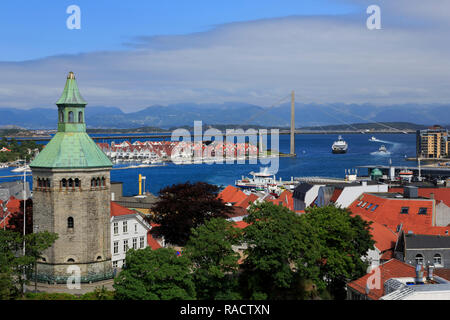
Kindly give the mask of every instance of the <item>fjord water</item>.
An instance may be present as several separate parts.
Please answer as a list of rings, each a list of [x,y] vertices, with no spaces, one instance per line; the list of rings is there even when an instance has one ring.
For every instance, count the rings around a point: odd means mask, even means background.
[[[353,169],[357,166],[364,165],[388,165],[390,157],[394,166],[415,166],[415,162],[405,161],[405,156],[415,157],[416,139],[414,134],[374,134],[379,141],[375,142],[369,141],[371,134],[342,134],[343,138],[349,145],[347,154],[331,154],[331,145],[339,136],[335,134],[298,134],[295,140],[295,148],[297,156],[294,158],[280,157],[277,178],[290,179],[291,177],[310,176],[335,177],[341,178],[345,177],[345,169]],[[213,184],[225,186],[230,184],[234,186],[235,180],[247,175],[252,171],[258,171],[263,167],[269,167],[270,163],[249,164],[248,160],[243,164],[200,164],[178,165],[169,163],[164,166],[118,170],[111,170],[111,181],[123,182],[123,194],[129,196],[138,194],[138,174],[146,176],[145,190],[157,194],[162,187],[188,181],[192,182],[203,181]],[[279,150],[284,153],[289,153],[290,144],[289,135],[279,135]],[[386,156],[376,153],[383,143],[391,154]],[[11,171],[12,167],[7,169],[0,169],[0,176],[14,175]],[[19,176],[12,178],[1,178],[0,182],[23,179]],[[358,173],[367,174],[367,169],[361,169]],[[31,182],[31,177],[27,176],[27,181]],[[91,136],[103,136],[97,134]],[[268,142],[270,148],[270,136]],[[119,143],[121,139],[114,142]]]
[[[415,134],[378,134],[374,136],[382,142],[371,142],[367,140],[372,136],[368,134],[354,134],[342,135],[349,145],[348,152],[344,154],[331,154],[331,145],[337,139],[337,135],[321,134],[296,135],[295,144],[296,158],[280,157],[277,178],[290,179],[291,177],[310,176],[337,177],[342,179],[345,175],[345,169],[352,169],[360,165],[388,165],[391,157],[393,165],[402,166],[414,166],[415,162],[405,161],[405,155],[412,158],[415,154]],[[188,181],[192,182],[203,181],[213,184],[226,186],[230,184],[234,186],[235,180],[240,179],[242,175],[246,176],[252,171],[258,171],[263,167],[268,167],[270,164],[249,164],[248,159],[245,164],[199,164],[181,165],[169,164],[165,166],[122,170],[112,170],[111,175],[111,181],[122,181],[124,185],[124,195],[134,195],[138,193],[138,174],[146,176],[146,189],[156,195],[162,187]],[[280,152],[289,153],[290,144],[289,135],[280,135]],[[391,154],[387,156],[372,154],[377,151],[383,143]],[[361,174],[367,174],[367,169],[361,169]]]

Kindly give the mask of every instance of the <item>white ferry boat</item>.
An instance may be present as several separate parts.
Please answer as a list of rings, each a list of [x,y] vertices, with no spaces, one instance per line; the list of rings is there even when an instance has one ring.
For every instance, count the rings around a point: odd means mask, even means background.
[[[332,146],[332,153],[337,154],[342,154],[347,152],[348,146],[346,142],[342,139],[342,136],[339,136],[337,141],[334,142]]]
[[[297,183],[292,176],[290,181],[284,181],[280,178],[278,181],[275,175],[264,170],[259,172],[250,172],[251,178],[243,177],[235,182],[235,185],[241,188],[246,189],[251,189],[257,191],[267,191],[271,193],[277,194],[283,192],[281,191],[287,189],[292,191]]]

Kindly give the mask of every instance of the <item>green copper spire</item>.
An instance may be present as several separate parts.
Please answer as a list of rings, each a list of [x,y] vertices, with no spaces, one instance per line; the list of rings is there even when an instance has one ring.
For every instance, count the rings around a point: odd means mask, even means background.
[[[89,136],[86,132],[86,126],[84,118],[85,108],[87,104],[79,92],[77,84],[73,72],[70,72],[67,78],[66,84],[61,98],[57,101],[58,111],[58,131],[55,135],[30,165],[31,168],[89,168],[112,167],[111,161]]]
[[[83,105],[83,106],[87,105],[87,103],[82,97],[80,93],[76,82],[75,77],[73,72],[69,72],[64,90],[60,99],[55,103],[59,106],[60,105],[66,104],[75,105]]]

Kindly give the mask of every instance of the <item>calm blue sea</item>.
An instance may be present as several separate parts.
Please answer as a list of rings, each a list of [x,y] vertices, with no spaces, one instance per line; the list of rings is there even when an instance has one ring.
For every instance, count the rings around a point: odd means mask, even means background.
[[[311,134],[311,135],[296,135],[296,158],[279,158],[279,169],[277,174],[278,178],[288,179],[292,176],[296,177],[303,176],[344,177],[346,169],[352,169],[360,165],[388,165],[391,157],[393,165],[402,166],[415,166],[415,162],[405,161],[405,156],[411,157],[415,156],[416,139],[414,134],[378,134],[374,136],[382,142],[370,142],[371,134],[343,134],[342,137],[347,141],[349,148],[347,154],[331,154],[331,145],[336,140],[338,135]],[[247,175],[252,171],[258,171],[263,167],[270,166],[266,164],[249,164],[247,159],[246,164],[202,164],[182,165],[168,164],[164,166],[134,169],[118,170],[111,170],[111,180],[123,182],[124,195],[130,196],[138,193],[138,175],[147,176],[145,190],[157,194],[162,187],[188,181],[194,182],[203,181],[213,184],[226,186],[233,183],[243,175]],[[288,135],[280,135],[280,152],[289,153],[290,144]],[[376,152],[383,143],[391,154],[384,157]],[[10,169],[0,169],[0,176],[13,175]],[[24,178],[2,178],[0,182],[23,179]],[[367,170],[362,169],[361,174],[367,174]],[[31,181],[31,177],[27,177],[27,181]]]

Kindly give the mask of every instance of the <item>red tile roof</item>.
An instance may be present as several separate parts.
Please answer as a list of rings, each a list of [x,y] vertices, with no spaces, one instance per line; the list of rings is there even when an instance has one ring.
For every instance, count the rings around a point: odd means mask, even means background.
[[[384,296],[384,282],[392,278],[409,277],[415,277],[416,274],[414,266],[407,264],[395,259],[392,259],[376,268],[369,273],[362,277],[354,281],[347,284],[347,286],[351,288],[373,300],[377,300],[383,296]],[[367,295],[366,290],[367,284],[377,284],[376,281],[371,281],[375,276],[378,271],[380,276],[379,287],[371,289]],[[428,276],[426,270],[424,270],[424,277]]]
[[[151,250],[156,250],[162,247],[161,246],[155,239],[154,239],[149,231],[147,234],[147,240],[148,246],[149,246],[153,249]]]
[[[235,204],[240,203],[245,200],[247,196],[244,192],[237,188],[230,185],[228,185],[225,189],[220,192],[218,196],[220,198],[226,203],[230,203]]]
[[[8,213],[17,213],[21,211],[21,200],[14,198],[16,197],[11,197],[8,201],[6,205],[7,211],[3,212],[3,203],[1,200],[0,203],[2,206],[0,206],[0,228],[8,227],[8,223],[11,218],[11,214],[6,218],[5,218]]]
[[[434,273],[435,275],[450,281],[450,269],[435,268]]]
[[[20,210],[21,204],[21,200],[14,198],[16,197],[11,197],[7,203],[7,208],[9,212],[19,212]]]
[[[245,229],[249,224],[243,221],[236,221],[238,222],[234,222],[234,227],[241,229]]]
[[[370,232],[374,241],[376,242],[375,247],[382,252],[389,250],[394,248],[397,240],[397,235],[391,230],[387,227],[377,222],[372,220],[365,215],[359,214],[362,219],[373,223],[370,226],[371,229]],[[353,217],[357,214],[352,214]]]
[[[381,195],[371,194],[365,193],[348,207],[352,212],[369,218],[370,220],[375,221],[387,227],[392,230],[397,231],[397,227],[402,223],[402,229],[406,232],[411,231],[417,234],[438,234],[445,235],[446,230],[449,230],[449,227],[441,227],[433,226],[432,216],[433,212],[433,200],[423,199],[388,198]],[[427,215],[418,214],[420,208],[427,208]],[[403,214],[401,212],[402,207],[409,207],[409,214]],[[358,204],[362,201],[367,203],[363,209]],[[379,205],[376,209],[372,211],[375,205]],[[369,203],[373,205],[367,210]]]
[[[293,193],[287,190],[286,190],[282,192],[278,198],[272,199],[267,199],[264,201],[271,202],[276,205],[281,205],[293,211],[294,211],[294,206]]]
[[[254,194],[251,194],[246,197],[246,198],[239,202],[234,205],[234,206],[239,207],[246,209],[250,206],[250,204],[257,200],[258,198],[259,197]]]
[[[124,207],[112,201],[111,202],[110,210],[111,216],[122,216],[127,215],[136,214],[136,212],[127,208]]]

